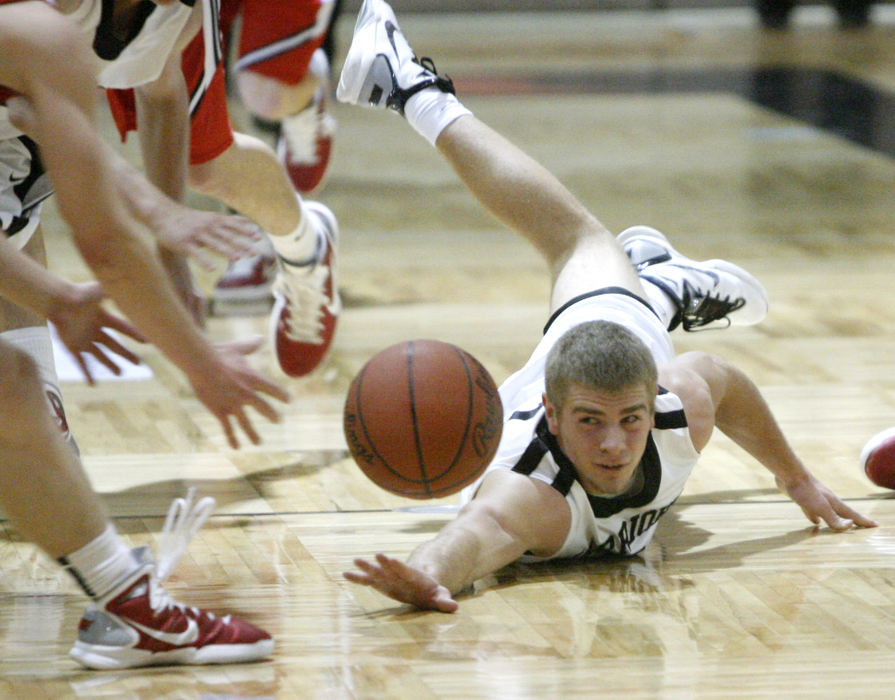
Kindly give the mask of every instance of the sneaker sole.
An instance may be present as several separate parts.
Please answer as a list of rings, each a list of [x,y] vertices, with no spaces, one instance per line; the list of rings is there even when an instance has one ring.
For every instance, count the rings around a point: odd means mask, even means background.
[[[130,648],[89,644],[77,641],[69,653],[70,657],[88,669],[108,670],[167,665],[206,665],[240,663],[258,661],[270,657],[274,650],[275,644],[273,639],[265,639],[252,644],[210,645],[201,648],[189,647],[163,652],[151,652]]]
[[[384,12],[383,4],[377,0],[364,0],[356,22],[351,45],[345,59],[344,66],[336,90],[336,97],[340,102],[373,108],[384,108],[387,93],[382,95],[382,100],[372,103],[369,98],[373,91],[373,86],[386,83],[381,79],[387,77],[391,83],[391,73],[387,69],[382,76],[373,77],[375,62],[378,54],[375,50],[377,43],[375,33],[376,25],[380,19],[388,19],[397,25],[393,12]],[[347,87],[345,75],[364,74],[364,76],[352,90]],[[373,33],[372,41],[357,41],[362,32],[367,31],[369,26]],[[366,99],[361,100],[361,95],[365,95]]]

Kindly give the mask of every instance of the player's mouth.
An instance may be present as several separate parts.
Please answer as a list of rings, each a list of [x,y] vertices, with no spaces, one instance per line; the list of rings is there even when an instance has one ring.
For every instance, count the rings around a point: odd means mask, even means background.
[[[596,466],[601,469],[609,471],[620,471],[626,466],[626,462],[621,464],[597,464]]]

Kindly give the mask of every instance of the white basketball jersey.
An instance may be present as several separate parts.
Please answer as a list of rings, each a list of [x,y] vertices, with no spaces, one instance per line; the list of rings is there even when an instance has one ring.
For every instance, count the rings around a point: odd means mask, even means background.
[[[496,469],[508,469],[548,483],[565,497],[571,509],[572,519],[569,533],[560,551],[549,558],[565,558],[605,552],[634,554],[643,549],[652,537],[658,521],[679,496],[699,456],[692,443],[681,401],[677,395],[661,390],[655,401],[655,428],[651,431],[640,466],[644,477],[643,487],[636,495],[608,498],[588,495],[578,480],[574,466],[562,452],[554,436],[549,432],[541,399],[544,388],[544,367],[547,354],[558,338],[570,328],[585,321],[601,319],[622,324],[638,335],[660,364],[673,358],[673,349],[667,331],[646,303],[624,290],[609,288],[595,291],[572,301],[551,319],[544,336],[524,367],[507,379],[499,388],[505,416],[501,439],[496,455],[484,474]],[[461,504],[472,500],[483,476],[461,492]],[[523,560],[534,561],[540,558],[525,556]]]
[[[77,9],[69,15],[88,36],[102,65],[97,83],[106,88],[132,88],[152,81],[159,77],[172,50],[193,9],[193,0],[176,2],[163,6],[144,1],[138,8],[133,27],[132,35],[126,38],[115,37],[110,26],[112,0],[82,0]]]
[[[651,432],[640,465],[643,475],[643,487],[632,496],[600,497],[587,494],[579,481],[572,463],[560,449],[555,437],[548,430],[543,406],[538,405],[528,412],[518,411],[506,419],[497,456],[488,469],[509,469],[547,483],[565,497],[571,509],[571,523],[568,535],[561,549],[550,558],[563,558],[610,553],[628,555],[635,554],[644,548],[654,535],[658,521],[678,498],[699,456],[691,442],[682,405],[678,396],[663,390],[656,398],[655,428]],[[525,556],[523,561],[538,561],[539,557]]]

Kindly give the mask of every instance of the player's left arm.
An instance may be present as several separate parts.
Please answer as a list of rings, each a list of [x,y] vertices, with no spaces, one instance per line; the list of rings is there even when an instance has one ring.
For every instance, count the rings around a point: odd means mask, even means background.
[[[147,179],[164,194],[176,202],[183,202],[186,196],[190,133],[189,94],[181,63],[182,52],[196,33],[201,30],[202,3],[197,3],[172,50],[160,75],[153,81],[135,88],[138,130],[143,161]],[[159,252],[177,290],[196,320],[201,323],[204,319],[204,300],[196,287],[185,257],[167,248],[160,247]]]
[[[568,533],[571,521],[571,510],[564,498],[548,484],[507,470],[494,470],[485,478],[474,499],[432,539],[416,548],[405,563],[383,554],[377,554],[374,562],[355,558],[356,570],[345,572],[345,577],[352,582],[373,587],[393,599],[425,609],[453,612],[459,607],[453,597],[480,578],[514,561],[527,552],[542,556],[551,556],[560,549]]]
[[[816,478],[793,451],[767,403],[754,383],[739,369],[719,357],[705,353],[695,352],[678,356],[660,380],[671,384],[670,388],[682,397],[696,448],[701,449],[708,441],[713,425],[717,427],[770,471],[774,476],[778,487],[797,503],[811,522],[817,524],[823,519],[833,530],[846,530],[853,526],[874,527],[876,523],[851,508]]]

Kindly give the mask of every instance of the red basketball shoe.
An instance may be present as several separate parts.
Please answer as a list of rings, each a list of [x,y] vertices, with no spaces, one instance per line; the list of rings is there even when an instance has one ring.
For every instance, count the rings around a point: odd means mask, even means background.
[[[215,286],[213,300],[215,304],[244,304],[261,302],[270,299],[272,286],[276,271],[276,255],[266,235],[253,249],[253,254],[231,262]]]
[[[277,150],[278,159],[284,165],[296,191],[306,194],[312,192],[320,186],[328,166],[336,124],[335,120],[327,110],[329,86],[329,64],[324,52],[318,49],[314,54],[308,71],[317,76],[320,82],[309,105],[297,114],[286,117],[281,122]]]
[[[219,617],[212,613],[174,601],[157,580],[155,563],[146,547],[133,550],[139,566],[132,574],[87,609],[79,625],[77,640],[69,655],[88,669],[117,669],[156,665],[189,664],[194,665],[245,662],[266,658],[273,652],[274,642],[268,633],[232,615]]]
[[[282,371],[290,377],[301,377],[313,371],[323,360],[331,344],[341,306],[336,280],[336,253],[338,226],[335,217],[328,208],[318,202],[304,201],[305,210],[315,223],[318,234],[318,251],[314,260],[305,264],[293,264],[280,257],[280,269],[274,284],[274,305],[271,315],[270,329],[274,351]]]

